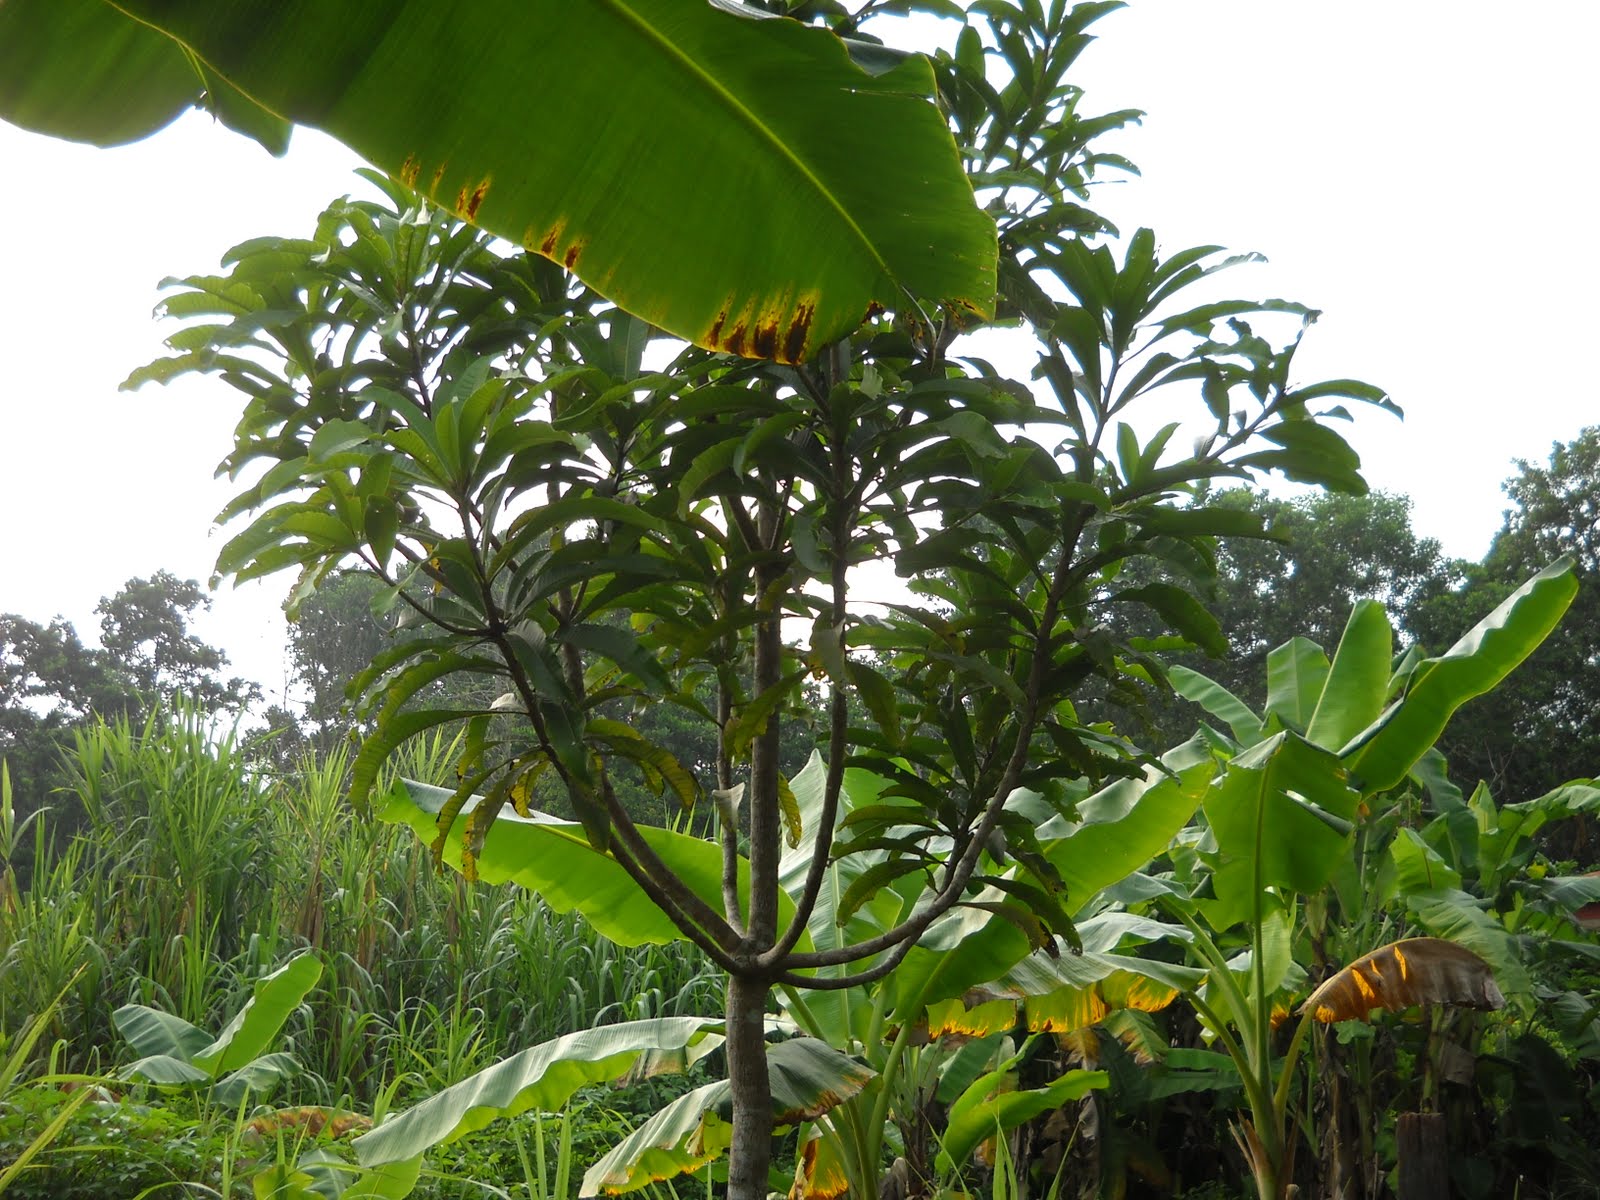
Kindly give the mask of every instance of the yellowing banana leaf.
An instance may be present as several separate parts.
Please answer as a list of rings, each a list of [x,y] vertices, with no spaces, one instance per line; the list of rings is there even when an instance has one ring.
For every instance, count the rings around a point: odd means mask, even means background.
[[[504,810],[491,826],[476,861],[477,874],[488,883],[514,882],[539,894],[556,912],[579,911],[604,937],[625,946],[683,940],[683,936],[610,855],[595,852],[580,824],[533,811],[527,818]],[[705,840],[654,827],[641,827],[643,837],[668,866],[705,901],[721,911],[721,851]],[[437,817],[452,794],[449,790],[403,780],[391,789],[377,815],[381,820],[409,825],[424,842],[431,844],[437,835]],[[456,817],[442,847],[445,861],[460,870],[463,831],[480,798],[474,796]],[[790,919],[794,903],[780,893],[780,919]],[[741,887],[748,886],[748,863],[739,861]]]
[[[654,1182],[697,1170],[725,1153],[731,1141],[731,1093],[728,1081],[717,1081],[690,1092],[662,1109],[599,1160],[585,1174],[579,1194],[586,1197],[635,1191]],[[769,1047],[767,1056],[775,1122],[781,1127],[815,1119],[857,1094],[877,1073],[815,1038],[797,1038]]]
[[[1499,1009],[1505,1002],[1487,962],[1463,946],[1436,938],[1414,938],[1392,943],[1357,960],[1325,981],[1301,1006],[1300,1013],[1310,1012],[1317,1021],[1326,1024],[1344,1020],[1367,1020],[1374,1008],[1395,1011],[1422,1004],[1454,1005],[1482,1009]]]
[[[1443,655],[1420,662],[1413,673],[1404,696],[1342,751],[1342,756],[1367,795],[1383,791],[1398,784],[1426,750],[1433,745],[1456,710],[1467,701],[1492,689],[1543,642],[1563,616],[1578,588],[1571,559],[1562,558],[1528,581]]]
[[[849,1190],[848,1172],[840,1157],[840,1144],[837,1136],[825,1136],[819,1129],[800,1146],[796,1162],[795,1180],[788,1195],[790,1200],[837,1200]]]
[[[1006,996],[1019,1002],[1029,1031],[1065,1033],[1091,1026],[1117,1010],[1160,1011],[1184,992],[1198,988],[1205,972],[1192,968],[1118,954],[1089,952],[1080,955],[1064,954],[1056,958],[1038,953],[1028,956],[999,979],[972,990],[971,996],[985,998]]]
[[[534,1109],[557,1110],[581,1087],[624,1077],[645,1055],[686,1052],[687,1060],[701,1056],[722,1043],[711,1031],[720,1023],[696,1017],[678,1017],[624,1023],[580,1031],[525,1050],[437,1093],[355,1140],[354,1145],[361,1163],[369,1167],[412,1160],[434,1146],[451,1142],[500,1118]]]
[[[355,5],[309,0],[116,0],[8,0],[0,6],[0,117],[46,132],[110,145],[151,133],[198,99],[272,146],[284,120],[326,130],[380,168],[484,229],[561,262],[621,307],[683,338],[737,354],[796,362],[858,325],[874,306],[898,306],[902,290],[982,316],[992,312],[997,248],[993,222],[978,210],[948,128],[932,103],[933,73],[919,55],[878,76],[858,68],[832,33],[785,19],[755,20],[701,0],[368,0]]]

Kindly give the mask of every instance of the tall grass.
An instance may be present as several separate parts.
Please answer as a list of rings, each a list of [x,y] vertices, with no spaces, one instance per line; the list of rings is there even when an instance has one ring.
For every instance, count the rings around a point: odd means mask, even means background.
[[[71,787],[57,802],[83,809],[82,833],[53,851],[43,821],[32,831],[39,860],[30,886],[0,895],[0,1031],[13,1032],[65,990],[51,1033],[65,1040],[69,1070],[104,1069],[120,1056],[109,1013],[129,1000],[157,1006],[211,1029],[244,1000],[251,981],[303,947],[317,951],[326,966],[324,979],[290,1027],[292,1048],[306,1070],[300,1100],[367,1104],[398,1083],[401,1094],[428,1092],[506,1054],[573,1029],[634,1017],[720,1011],[720,982],[699,956],[684,946],[621,950],[599,938],[577,916],[552,913],[538,898],[509,885],[491,886],[436,872],[429,852],[409,830],[359,818],[344,801],[349,761],[343,750],[278,773],[254,762],[239,738],[182,707],[144,722],[100,724],[82,731],[69,758]],[[411,777],[443,780],[454,758],[449,742],[435,739],[407,746],[398,769]]]

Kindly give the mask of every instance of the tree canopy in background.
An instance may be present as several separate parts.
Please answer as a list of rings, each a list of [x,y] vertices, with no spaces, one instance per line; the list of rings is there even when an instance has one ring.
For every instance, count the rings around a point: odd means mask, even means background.
[[[1566,554],[1574,556],[1581,587],[1565,622],[1496,695],[1495,703],[1469,707],[1440,746],[1463,780],[1486,779],[1498,794],[1519,800],[1538,795],[1572,776],[1600,776],[1600,427],[1590,426],[1568,442],[1555,444],[1547,463],[1518,460],[1516,473],[1503,485],[1512,506],[1481,563],[1456,562],[1410,608],[1405,619],[1412,634],[1429,646],[1444,644],[1466,627],[1466,614],[1505,597],[1528,564]],[[1569,851],[1593,855],[1594,849],[1574,844]],[[1578,822],[1573,826],[1581,838],[1587,827]]]
[[[131,579],[116,593],[99,601],[100,646],[86,645],[70,622],[58,617],[44,624],[16,614],[0,614],[0,758],[7,760],[19,812],[36,810],[60,782],[58,761],[74,730],[95,718],[139,720],[156,705],[180,702],[211,712],[241,712],[261,694],[255,683],[221,674],[229,660],[224,652],[203,642],[190,631],[190,622],[212,603],[194,580],[182,580],[163,570],[149,577]]]

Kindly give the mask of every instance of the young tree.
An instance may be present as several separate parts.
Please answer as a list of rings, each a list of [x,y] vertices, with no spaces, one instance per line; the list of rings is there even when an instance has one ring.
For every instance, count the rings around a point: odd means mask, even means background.
[[[1254,514],[1187,501],[1205,481],[1263,471],[1359,492],[1358,460],[1317,408],[1334,397],[1388,404],[1379,390],[1347,380],[1298,387],[1290,369],[1308,309],[1276,300],[1185,306],[1185,288],[1228,263],[1213,246],[1162,254],[1146,229],[1112,249],[1109,226],[1080,204],[1096,171],[1126,165],[1091,142],[1137,114],[1084,117],[1066,75],[1105,5],[982,5],[937,67],[942,99],[1002,248],[1000,315],[1033,335],[1039,391],[959,352],[974,313],[935,294],[895,296],[854,331],[784,366],[756,327],[720,331],[708,341],[769,356],[754,361],[671,343],[543,259],[501,256],[486,239],[391,183],[393,206],[336,203],[309,241],[256,239],[229,254],[229,275],[184,280],[180,311],[219,319],[173,339],[180,353],[130,381],[212,370],[250,396],[229,470],[266,465],[229,511],[254,518],[223,550],[218,569],[241,579],[298,566],[292,609],[352,563],[383,583],[386,600],[423,632],[380,656],[358,682],[375,720],[354,768],[354,797],[364,803],[389,751],[417,731],[459,721],[467,731],[456,790],[437,799],[440,849],[455,836],[465,871],[493,864],[496,816],[556,780],[582,828],[540,824],[563,852],[517,865],[519,877],[635,940],[689,939],[726,973],[732,1197],[764,1196],[774,1112],[764,1021],[773,987],[837,991],[890,975],[936,922],[964,905],[1016,924],[1035,946],[1074,936],[1060,869],[1037,849],[1038,802],[1066,814],[1087,782],[1142,773],[1146,759],[1122,740],[1078,722],[1072,702],[1089,681],[1150,680],[1164,669],[1152,647],[1220,642],[1216,620],[1180,585],[1123,582],[1124,564],[1152,556],[1204,574],[1213,536],[1261,532]],[[617,769],[630,763],[688,806],[706,799],[680,758],[613,711],[672,706],[715,738],[713,802],[723,818],[718,848],[639,823],[620,800]],[[875,861],[861,888],[896,889],[914,902],[888,926],[818,947],[808,930],[833,861]],[[781,765],[783,738],[813,678],[826,684],[822,778],[807,820]],[[1202,402],[1193,450],[1173,450],[1177,426],[1139,433],[1134,415],[1152,390],[1199,384]],[[497,680],[489,705],[417,712],[407,701],[448,677]],[[889,782],[881,800],[838,828],[847,767],[863,766]],[[1157,614],[1169,641],[1119,645],[1107,614],[1129,604]],[[855,585],[870,566],[894,571],[909,590],[864,597]],[[780,886],[784,844],[811,847],[791,892]],[[492,721],[507,710],[526,716],[528,733],[502,737]],[[620,907],[618,871],[650,905]],[[1287,321],[1286,343],[1264,334]]]

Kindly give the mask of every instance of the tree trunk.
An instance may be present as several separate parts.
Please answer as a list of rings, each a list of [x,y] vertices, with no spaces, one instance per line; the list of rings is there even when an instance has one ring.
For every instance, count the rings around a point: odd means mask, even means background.
[[[1404,1113],[1399,1116],[1397,1126],[1397,1151],[1398,1165],[1397,1192],[1398,1200],[1450,1200],[1444,1117],[1440,1114]]]
[[[764,1022],[769,985],[763,980],[731,976],[727,992],[727,1035],[726,1046],[732,1101],[732,1133],[727,1200],[764,1200],[767,1194],[773,1123],[769,1078],[765,1051]]]

